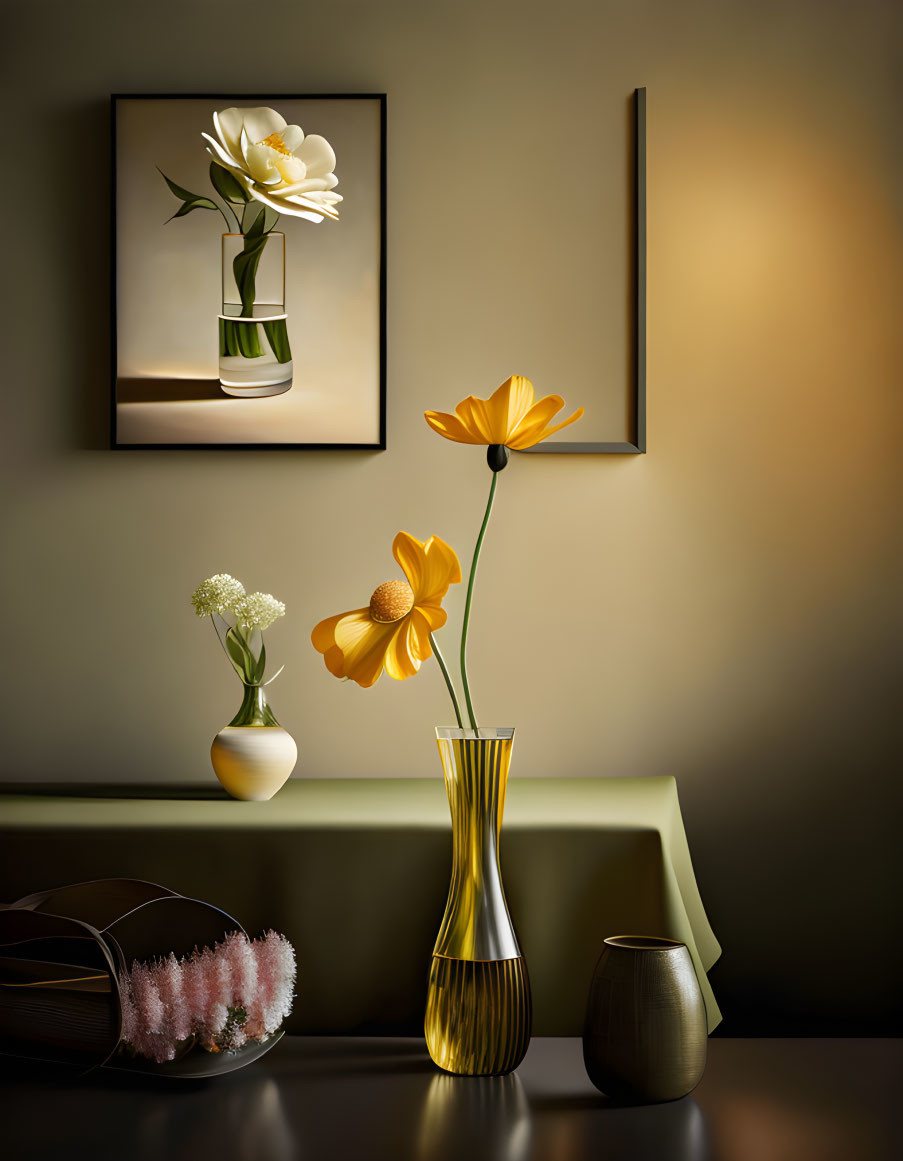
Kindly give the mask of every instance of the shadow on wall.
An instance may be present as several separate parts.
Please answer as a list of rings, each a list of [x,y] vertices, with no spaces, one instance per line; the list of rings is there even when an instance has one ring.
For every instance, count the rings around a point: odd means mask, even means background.
[[[54,264],[53,284],[66,298],[66,303],[54,310],[55,340],[64,350],[72,386],[67,427],[69,447],[85,450],[108,450],[110,438],[111,356],[111,247],[112,225],[110,137],[110,107],[108,98],[77,102],[60,102],[54,105],[52,122],[43,131],[51,134],[61,155],[58,161],[67,173],[89,173],[92,180],[69,182],[66,189],[67,214],[45,212],[38,215],[49,231],[58,231],[48,249]]]
[[[710,920],[724,951],[709,975],[725,1018],[716,1035],[813,1035],[888,1036],[903,1032],[897,967],[902,949],[899,929],[888,909],[898,872],[899,750],[889,706],[897,671],[896,659],[885,641],[883,666],[875,663],[882,654],[881,628],[876,627],[874,640],[849,637],[840,643],[821,634],[800,651],[796,671],[776,667],[770,696],[750,700],[744,731],[708,755],[704,768],[678,778],[694,863]]]

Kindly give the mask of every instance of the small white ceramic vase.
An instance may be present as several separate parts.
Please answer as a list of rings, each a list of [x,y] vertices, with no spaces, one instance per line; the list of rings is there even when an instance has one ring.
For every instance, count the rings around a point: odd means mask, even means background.
[[[297,759],[297,746],[291,735],[279,725],[267,703],[263,687],[245,685],[242,706],[234,719],[215,736],[211,748],[211,761],[218,779],[226,791],[234,798],[249,801],[266,801],[273,797],[289,778]]]
[[[250,801],[268,801],[286,783],[297,761],[297,746],[291,735],[280,726],[227,726],[216,735],[211,746],[211,758],[214,770],[221,784],[233,798]]]

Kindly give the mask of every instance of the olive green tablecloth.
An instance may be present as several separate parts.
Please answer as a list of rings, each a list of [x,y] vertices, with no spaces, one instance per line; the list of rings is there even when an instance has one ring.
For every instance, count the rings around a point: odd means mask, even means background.
[[[272,926],[290,937],[299,955],[298,998],[288,1031],[314,1033],[417,1033],[421,1029],[428,968],[447,893],[451,858],[450,821],[442,779],[291,780],[270,803],[239,803],[207,788],[150,791],[152,797],[136,797],[136,790],[98,789],[92,798],[70,792],[0,795],[0,902],[9,903],[34,891],[99,877],[145,878],[222,907],[254,934]],[[625,933],[663,935],[686,943],[694,959],[712,1030],[722,1018],[705,974],[720,954],[697,889],[673,778],[605,779],[512,779],[509,783],[501,848],[502,871],[509,905],[532,981],[536,1035],[580,1035],[590,977],[606,936]]]

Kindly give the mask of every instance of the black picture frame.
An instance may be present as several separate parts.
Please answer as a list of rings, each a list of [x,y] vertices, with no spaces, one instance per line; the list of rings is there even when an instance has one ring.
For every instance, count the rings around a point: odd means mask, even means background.
[[[386,216],[387,172],[387,95],[383,93],[342,93],[254,94],[234,93],[113,93],[110,98],[111,186],[111,376],[110,445],[112,450],[123,451],[166,450],[207,451],[382,451],[386,449],[387,411],[386,399],[387,389],[387,239]],[[233,442],[221,443],[184,441],[174,442],[128,442],[120,438],[117,410],[119,367],[117,291],[118,267],[117,214],[117,164],[118,110],[123,101],[197,100],[275,106],[285,101],[376,102],[378,106],[378,163],[379,167],[378,256],[378,437],[372,442]]]
[[[634,142],[632,208],[633,257],[630,270],[632,313],[630,342],[631,408],[633,415],[633,441],[584,442],[546,441],[526,450],[524,454],[644,454],[646,450],[646,266],[647,246],[646,223],[646,87],[634,89],[633,102]]]

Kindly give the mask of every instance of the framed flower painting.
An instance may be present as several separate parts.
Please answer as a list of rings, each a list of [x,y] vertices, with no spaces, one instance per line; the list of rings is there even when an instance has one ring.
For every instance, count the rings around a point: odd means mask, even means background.
[[[112,441],[114,448],[325,448],[378,449],[385,448],[385,220],[385,94],[305,96],[113,96],[112,101],[113,175],[113,366]]]

